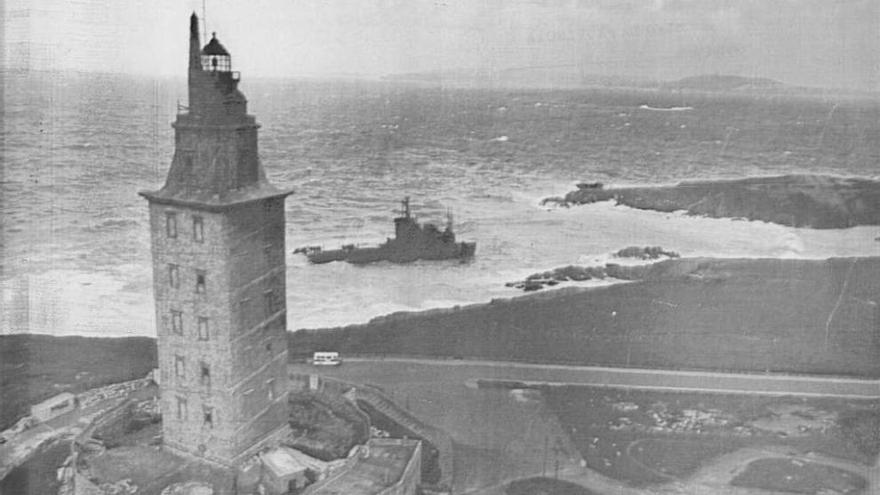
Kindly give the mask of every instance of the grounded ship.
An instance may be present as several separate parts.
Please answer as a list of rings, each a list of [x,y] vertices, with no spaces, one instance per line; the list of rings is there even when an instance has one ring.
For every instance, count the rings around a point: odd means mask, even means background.
[[[445,230],[441,231],[433,224],[427,223],[421,226],[410,213],[409,197],[402,201],[403,209],[402,216],[395,218],[395,237],[378,246],[362,247],[351,244],[345,245],[340,249],[324,250],[320,247],[312,246],[298,248],[293,252],[305,254],[311,263],[325,263],[335,261],[345,261],[355,264],[363,264],[381,261],[388,261],[396,263],[403,263],[422,260],[469,259],[475,254],[476,242],[456,242],[452,227],[451,216],[448,220]]]

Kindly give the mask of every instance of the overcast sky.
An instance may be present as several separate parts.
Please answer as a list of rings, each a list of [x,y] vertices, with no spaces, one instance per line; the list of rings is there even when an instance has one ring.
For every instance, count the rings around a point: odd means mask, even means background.
[[[666,80],[705,73],[732,74],[773,78],[790,84],[880,90],[880,0],[296,0],[207,0],[208,31],[214,31],[232,55],[233,67],[247,77],[305,76],[353,73],[368,75],[473,68],[496,70],[527,67],[561,67],[587,74],[631,76]],[[202,0],[4,0],[4,66],[10,67],[184,76],[187,58],[188,16],[193,10],[202,13]]]

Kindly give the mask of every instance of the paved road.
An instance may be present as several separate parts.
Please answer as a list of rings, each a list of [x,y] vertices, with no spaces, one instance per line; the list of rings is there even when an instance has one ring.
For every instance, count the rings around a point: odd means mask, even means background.
[[[422,374],[442,373],[447,379],[454,377],[463,381],[482,379],[513,380],[540,383],[576,384],[640,389],[696,391],[715,393],[741,393],[761,395],[789,395],[873,399],[880,398],[880,381],[854,378],[769,374],[743,374],[708,372],[554,365],[480,361],[411,359],[407,358],[347,358],[344,365],[338,368],[320,368],[303,365],[292,365],[292,370],[302,373],[320,372],[357,381],[358,377],[394,375],[409,379]]]

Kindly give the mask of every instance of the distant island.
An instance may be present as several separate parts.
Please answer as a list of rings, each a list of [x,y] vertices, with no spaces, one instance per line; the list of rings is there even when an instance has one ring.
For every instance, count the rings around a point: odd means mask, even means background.
[[[468,68],[451,68],[430,71],[388,74],[380,77],[384,81],[422,85],[476,88],[582,89],[589,88],[623,89],[683,93],[726,93],[768,95],[826,96],[830,94],[842,96],[862,96],[876,94],[871,92],[838,88],[807,87],[790,84],[766,77],[755,77],[730,74],[697,74],[673,80],[659,80],[629,76],[594,74],[581,72],[576,66],[548,66],[499,69],[495,70]]]
[[[667,212],[683,210],[690,214],[718,218],[738,218],[764,221],[788,226],[821,229],[844,228],[860,225],[880,225],[880,181],[859,178],[845,178],[816,175],[788,175],[784,176],[724,180],[685,181],[673,186],[604,188],[601,184],[584,183],[563,198],[546,198],[542,204],[581,205],[604,201],[614,201],[618,204],[640,209]]]
[[[751,77],[746,77],[734,75],[698,75],[683,78],[676,81],[662,83],[660,87],[664,89],[705,91],[745,91],[758,90],[781,89],[789,87],[783,83],[769,78]]]

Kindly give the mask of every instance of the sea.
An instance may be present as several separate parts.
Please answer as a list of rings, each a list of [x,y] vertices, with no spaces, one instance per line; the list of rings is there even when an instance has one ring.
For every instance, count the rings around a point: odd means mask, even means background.
[[[260,157],[269,179],[279,187],[295,189],[286,204],[288,329],[323,328],[359,323],[390,313],[459,306],[522,295],[504,284],[556,267],[620,262],[613,253],[627,246],[659,246],[686,256],[812,258],[878,255],[877,226],[824,230],[794,228],[761,222],[635,210],[608,202],[569,208],[542,206],[542,198],[565,195],[579,182],[602,182],[607,187],[671,183],[692,179],[725,179],[798,173],[880,178],[880,101],[814,93],[808,96],[751,93],[727,95],[635,89],[482,89],[376,80],[250,79],[245,75],[240,87],[260,125]],[[114,337],[155,334],[147,204],[136,192],[161,188],[173,153],[172,121],[186,98],[185,80],[119,75],[40,72],[5,72],[0,210],[0,334],[29,333]],[[381,243],[393,234],[392,219],[407,195],[419,221],[442,223],[452,214],[458,239],[477,242],[476,256],[469,262],[441,261],[355,266],[341,262],[313,266],[293,249],[301,246]],[[587,281],[586,287],[615,282]]]

